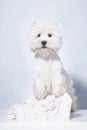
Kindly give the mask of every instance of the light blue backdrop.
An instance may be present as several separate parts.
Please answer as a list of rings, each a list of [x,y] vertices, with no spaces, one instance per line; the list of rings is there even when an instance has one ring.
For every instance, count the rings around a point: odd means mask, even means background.
[[[58,22],[60,27],[63,34],[63,45],[61,50],[60,51],[60,55],[63,62],[65,68],[72,78],[74,82],[74,86],[76,89],[77,100],[77,104],[79,109],[87,109],[87,0],[0,0],[0,109],[8,109],[13,103],[18,102],[20,103],[25,98],[31,95],[32,93],[32,71],[33,55],[29,50],[29,48],[27,42],[27,32],[29,24],[31,24],[33,20],[49,20],[56,21]]]

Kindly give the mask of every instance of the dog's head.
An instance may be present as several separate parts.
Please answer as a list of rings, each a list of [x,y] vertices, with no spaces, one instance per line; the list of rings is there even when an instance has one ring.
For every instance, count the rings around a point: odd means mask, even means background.
[[[50,49],[57,52],[60,48],[61,46],[62,41],[61,34],[57,25],[55,24],[57,23],[44,23],[34,22],[31,27],[30,31],[29,38],[30,47],[32,51],[37,52],[42,49]]]

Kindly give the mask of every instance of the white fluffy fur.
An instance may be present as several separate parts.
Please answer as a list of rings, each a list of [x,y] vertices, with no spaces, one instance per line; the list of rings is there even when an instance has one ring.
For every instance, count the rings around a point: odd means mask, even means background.
[[[55,23],[34,23],[31,27],[31,29],[29,37],[29,41],[31,50],[35,52],[35,56],[34,71],[34,94],[35,96],[38,100],[43,99],[48,95],[52,95],[52,94],[58,97],[62,95],[66,92],[68,92],[72,99],[72,106],[71,111],[74,111],[75,109],[75,100],[74,91],[72,85],[73,87],[73,84],[70,78],[67,73],[66,73],[64,69],[61,61],[57,53],[61,46],[62,41],[61,34],[58,27]],[[45,41],[43,40],[47,41],[46,48],[42,48],[42,43],[40,42]],[[49,34],[53,35],[50,37],[48,37],[48,33]],[[38,34],[40,34],[39,38],[38,35]]]

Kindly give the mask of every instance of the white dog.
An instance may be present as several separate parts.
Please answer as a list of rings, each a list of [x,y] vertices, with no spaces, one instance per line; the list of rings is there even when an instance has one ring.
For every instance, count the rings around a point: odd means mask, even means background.
[[[35,52],[35,56],[34,71],[34,92],[35,98],[39,99],[37,100],[43,99],[48,95],[52,95],[52,94],[58,97],[62,95],[66,92],[71,96],[72,100],[72,106],[71,111],[74,111],[75,109],[75,100],[74,91],[72,86],[73,84],[67,73],[65,71],[63,67],[63,65],[57,53],[59,50],[61,46],[62,41],[61,34],[58,27],[55,23],[41,23],[37,22],[39,23],[33,23],[30,33],[29,38],[30,47],[33,52]]]

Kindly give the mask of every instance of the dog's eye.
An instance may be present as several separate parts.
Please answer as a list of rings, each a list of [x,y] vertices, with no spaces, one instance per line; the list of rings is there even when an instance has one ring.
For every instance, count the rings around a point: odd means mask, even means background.
[[[42,36],[41,35],[40,32],[37,36],[38,37]]]
[[[48,34],[48,37],[52,37],[52,34]]]

